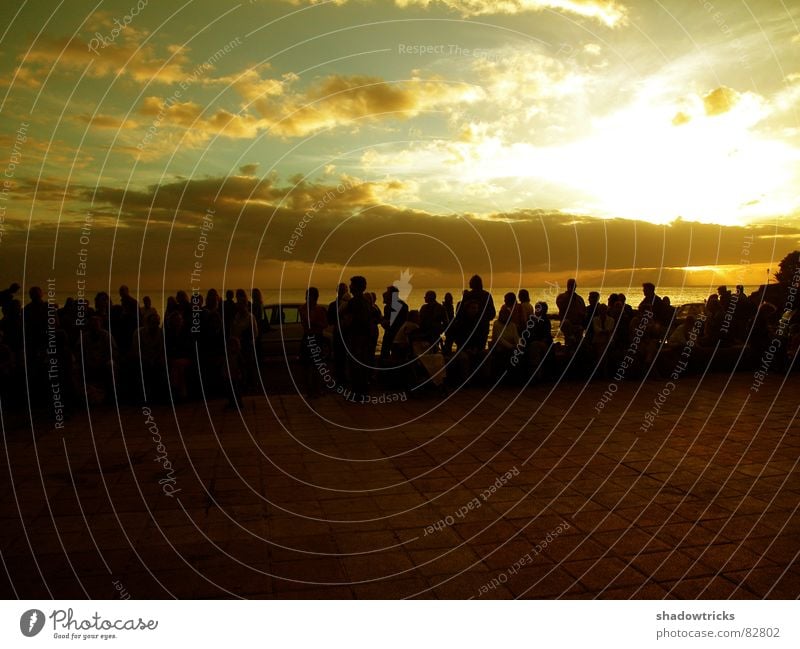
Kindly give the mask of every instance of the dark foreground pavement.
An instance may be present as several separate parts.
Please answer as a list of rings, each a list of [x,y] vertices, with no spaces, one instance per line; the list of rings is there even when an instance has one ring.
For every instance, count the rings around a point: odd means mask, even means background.
[[[0,493],[0,592],[4,597],[181,598],[253,597],[258,598],[512,598],[795,598],[800,596],[800,496],[797,376],[768,378],[758,392],[751,391],[752,375],[682,378],[672,391],[663,380],[618,383],[611,394],[608,382],[456,393],[443,402],[431,398],[358,405],[330,395],[313,401],[313,410],[297,395],[246,398],[244,412],[224,411],[222,402],[153,407],[150,416],[137,406],[75,414],[63,431],[43,419],[32,428],[5,412]],[[595,409],[605,390],[607,402],[598,414]]]

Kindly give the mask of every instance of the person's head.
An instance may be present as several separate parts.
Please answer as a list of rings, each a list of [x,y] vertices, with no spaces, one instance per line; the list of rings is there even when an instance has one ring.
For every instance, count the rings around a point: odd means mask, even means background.
[[[663,304],[667,307],[671,306],[671,298],[670,300],[669,296],[664,296],[662,299]]]
[[[261,303],[263,298],[261,292],[259,288],[253,288],[251,292],[252,301],[255,303]]]
[[[228,289],[225,293],[225,297],[226,301],[233,301],[234,296],[234,292],[232,289]]]
[[[720,285],[717,289],[717,294],[721,297],[725,296],[727,292],[727,286],[725,285]]]
[[[613,293],[609,295],[607,302],[608,306],[612,306],[619,300],[619,296],[617,293]]]
[[[619,293],[618,295],[618,299],[624,306],[625,304],[627,299],[625,294],[623,293]]]
[[[516,302],[516,296],[513,292],[509,292],[504,295],[504,304],[510,308],[514,306]]]
[[[311,287],[307,288],[306,295],[306,299],[307,303],[311,306],[315,306],[317,304],[319,296],[319,291],[317,287]]]
[[[183,290],[179,290],[176,294],[176,300],[180,305],[184,305],[189,303],[189,297],[187,292]]]
[[[237,289],[235,294],[237,303],[241,304],[242,303],[247,304],[247,294],[245,290],[241,288]]]
[[[166,311],[168,314],[176,310],[178,305],[175,296],[169,296],[167,300],[166,307]]]
[[[365,277],[357,275],[350,278],[350,292],[355,296],[359,296],[363,294],[366,290],[367,286],[367,281]]]
[[[476,274],[471,277],[469,281],[469,285],[470,289],[475,290],[483,290],[483,285],[482,278]]]
[[[420,321],[420,314],[418,310],[414,309],[409,311],[407,320],[410,322],[418,325]]]
[[[526,289],[520,289],[518,293],[518,298],[520,303],[528,303],[530,302],[530,298],[529,291]]]
[[[348,287],[346,283],[343,282],[338,284],[337,291],[337,296],[338,298],[342,298],[344,296],[348,293]]]
[[[567,291],[571,291],[569,292],[575,291],[577,286],[576,281],[574,278],[570,278],[569,280],[568,278],[566,285]]]
[[[20,288],[19,284],[15,282],[10,285],[8,290],[12,295],[16,293]]]
[[[648,282],[642,284],[642,291],[645,297],[652,297],[655,293],[655,284]]]
[[[744,295],[744,288],[742,284],[736,286],[736,291],[738,295]]]
[[[548,311],[548,306],[546,302],[540,301],[535,304],[534,310],[536,315],[540,317],[540,318],[546,316]]]
[[[29,289],[29,296],[32,302],[37,302],[42,301],[43,297],[43,292],[41,288],[37,286],[34,286]]]
[[[124,299],[130,296],[130,291],[128,286],[126,285],[121,285],[119,288],[119,293],[120,297]]]
[[[593,291],[589,293],[588,297],[588,301],[590,305],[594,305],[598,303],[599,301],[600,296],[599,292],[595,291]]]
[[[98,292],[95,297],[95,309],[99,311],[103,311],[107,310],[110,301],[108,293],[104,292]]]
[[[602,304],[598,304],[596,311],[596,315],[602,317],[600,318],[607,316],[609,310],[608,305],[600,303]]]
[[[448,292],[446,292],[444,296],[444,304],[451,304],[452,306],[454,299],[452,293]]]
[[[144,307],[148,309],[150,309],[152,305],[152,301],[150,296],[144,296],[143,301]]]
[[[435,291],[431,290],[430,290],[425,293],[424,301],[428,304],[432,304],[436,302],[437,295],[436,295]]]
[[[398,287],[392,285],[387,287],[385,292],[383,294],[383,298],[384,304],[391,304],[394,298],[394,294],[398,294],[399,298],[399,291]]]

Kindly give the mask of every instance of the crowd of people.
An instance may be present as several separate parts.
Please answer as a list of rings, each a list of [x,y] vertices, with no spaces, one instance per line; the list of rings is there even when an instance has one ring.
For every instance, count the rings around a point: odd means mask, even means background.
[[[628,377],[668,373],[680,361],[691,371],[700,371],[724,349],[735,349],[738,368],[755,365],[778,334],[781,338],[781,353],[773,366],[776,371],[792,363],[799,341],[797,311],[781,325],[782,309],[746,295],[741,285],[733,292],[722,286],[708,298],[702,312],[679,318],[668,297],[657,296],[654,284],[643,283],[640,303],[634,308],[623,293],[613,293],[603,301],[597,291],[583,299],[573,278],[555,301],[555,314],[544,300],[532,304],[528,290],[506,293],[498,306],[475,274],[457,304],[449,292],[440,301],[435,291],[427,291],[419,308],[411,309],[395,286],[386,287],[379,306],[377,293],[367,291],[367,280],[360,275],[338,286],[336,297],[328,305],[319,304],[319,289],[310,287],[299,312],[304,334],[297,349],[286,350],[305,367],[304,386],[311,397],[330,391],[362,396],[386,387],[408,390],[429,386],[440,391],[501,380],[521,383],[570,377],[610,376],[624,361]],[[227,396],[231,408],[241,403],[242,394],[258,390],[263,351],[259,341],[271,327],[260,290],[226,290],[224,300],[214,288],[203,295],[181,291],[168,299],[163,319],[147,295],[140,302],[122,285],[116,302],[107,292],[97,292],[92,305],[81,299],[68,298],[62,306],[55,303],[54,291],[31,287],[24,308],[17,294],[21,288],[14,284],[0,292],[0,396],[3,404],[22,404],[28,394],[31,404],[62,403],[67,408],[117,400],[176,400]]]

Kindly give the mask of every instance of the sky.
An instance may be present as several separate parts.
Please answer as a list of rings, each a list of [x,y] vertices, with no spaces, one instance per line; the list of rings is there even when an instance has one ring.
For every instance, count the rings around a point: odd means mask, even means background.
[[[539,285],[576,276],[584,285],[761,283],[784,255],[800,245],[800,5],[786,1],[478,0],[248,0],[241,2],[69,1],[4,2],[0,8],[0,283],[57,284],[59,292],[73,292],[82,280],[91,291],[114,289],[122,282],[141,289],[330,286],[359,272],[380,287],[408,270],[430,286],[461,286],[477,271],[489,286]]]

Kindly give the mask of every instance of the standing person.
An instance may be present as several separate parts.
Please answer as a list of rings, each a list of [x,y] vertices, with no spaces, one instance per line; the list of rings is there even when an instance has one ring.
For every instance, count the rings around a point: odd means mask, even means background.
[[[658,324],[662,326],[667,326],[669,322],[666,317],[666,310],[661,297],[657,296],[655,291],[656,287],[653,283],[647,282],[642,284],[642,290],[644,298],[639,305],[639,310],[652,311],[653,317]],[[724,286],[717,290],[724,291],[728,291]]]
[[[337,297],[328,305],[327,316],[328,324],[332,329],[334,368],[335,375],[338,382],[343,384],[346,380],[346,366],[347,354],[346,347],[343,335],[341,318],[344,309],[351,297],[346,283],[340,283],[337,288]]]
[[[370,345],[369,354],[370,358],[374,358],[376,354],[377,345],[379,337],[379,325],[382,319],[382,313],[380,309],[377,305],[377,297],[375,293],[364,293],[365,297],[369,303],[371,311],[370,312]]]
[[[485,349],[489,334],[490,324],[497,314],[491,294],[483,288],[482,278],[475,274],[469,281],[470,291],[465,291],[459,312],[462,330],[461,334],[464,339],[464,347],[469,347],[481,352]]]
[[[143,305],[140,311],[140,321],[143,325],[146,324],[148,317],[153,314],[158,315],[157,309],[152,306],[152,301],[150,296],[144,296],[143,301]]]
[[[234,290],[228,289],[225,293],[225,299],[222,306],[222,310],[224,326],[224,329],[226,337],[230,335],[231,324],[236,313],[236,304],[234,300]]]
[[[343,336],[346,347],[347,360],[351,385],[356,397],[362,397],[368,393],[369,387],[369,374],[375,358],[369,358],[370,340],[370,324],[372,311],[369,302],[364,295],[367,287],[367,280],[362,276],[355,276],[351,278],[350,288],[351,298],[347,302],[342,313]]]
[[[447,316],[447,326],[445,334],[445,339],[443,352],[449,355],[452,351],[452,347],[455,339],[455,312],[453,293],[447,292],[444,296],[443,306]]]
[[[438,342],[449,321],[445,307],[441,304],[437,302],[437,297],[434,291],[430,290],[425,293],[425,302],[419,311],[419,334],[420,338],[430,344],[434,344]]]
[[[558,295],[556,300],[556,304],[559,310],[560,328],[563,333],[565,338],[565,342],[568,347],[576,347],[580,341],[583,328],[583,323],[586,316],[586,307],[584,299],[576,291],[577,285],[575,279],[571,278],[567,282],[566,291]]]
[[[596,315],[599,304],[600,293],[596,291],[589,292],[586,314],[584,318],[583,326],[585,333],[586,342],[591,344],[593,341],[594,333],[593,322]]]
[[[13,283],[6,289],[0,291],[0,310],[10,304],[15,299],[15,295],[18,291],[20,289],[20,285],[17,283]]]
[[[322,389],[322,378],[320,371],[324,367],[323,362],[327,355],[327,343],[324,338],[324,331],[327,325],[327,309],[318,304],[319,292],[316,287],[309,287],[306,293],[306,301],[300,308],[300,318],[304,333],[301,344],[300,357],[302,363],[306,366],[307,382],[307,394],[309,398],[320,396]]]
[[[399,330],[408,318],[409,306],[400,298],[398,286],[388,286],[386,290],[383,294],[384,310],[383,318],[381,325],[384,330],[380,356],[382,361],[389,358],[393,342],[396,335]]]
[[[257,326],[256,337],[260,336],[265,331],[264,320],[265,317],[263,299],[261,291],[257,288],[253,288],[251,292],[252,301],[251,306],[251,312],[255,320]]]
[[[257,324],[249,308],[249,303],[244,290],[238,289],[237,294],[236,311],[230,326],[229,337],[238,338],[241,354],[242,388],[248,390],[254,387],[256,376],[257,347],[256,343],[257,329]]]

